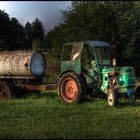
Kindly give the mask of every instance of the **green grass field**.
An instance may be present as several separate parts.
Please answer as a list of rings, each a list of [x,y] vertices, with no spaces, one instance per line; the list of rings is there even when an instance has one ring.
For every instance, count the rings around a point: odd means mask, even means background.
[[[33,95],[29,95],[26,97],[18,99],[12,99],[6,102],[0,100],[0,138],[11,139],[22,139],[20,138],[27,139],[31,139],[33,138],[38,139],[57,138],[66,139],[79,138],[83,139],[94,138],[114,139],[131,138],[140,138],[140,104],[138,100],[135,104],[130,102],[126,102],[129,100],[121,100],[119,106],[115,107],[109,107],[105,99],[91,99],[88,101],[79,104],[75,104],[71,105],[62,103],[58,101],[56,93],[44,93],[40,96],[37,96],[37,94]]]
[[[4,138],[5,139],[52,139],[50,138],[57,139],[140,139],[140,100],[137,100],[135,104],[122,99],[117,107],[109,107],[107,101],[104,99],[91,99],[82,103],[78,104],[65,104],[59,101],[56,92],[47,92],[42,94],[34,93],[30,94],[21,98],[15,98],[10,100],[6,102],[4,101],[0,101],[0,139]],[[140,86],[140,77],[137,81],[137,86]]]

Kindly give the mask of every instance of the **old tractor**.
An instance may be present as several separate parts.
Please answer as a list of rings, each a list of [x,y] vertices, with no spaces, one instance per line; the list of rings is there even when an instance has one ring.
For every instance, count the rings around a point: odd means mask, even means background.
[[[116,64],[116,59],[113,52],[114,52],[113,46],[106,42],[102,41],[80,41],[78,42],[74,42],[68,43],[63,46],[61,62],[61,73],[59,77],[58,88],[58,90],[59,98],[63,101],[67,103],[77,103],[86,97],[86,95],[89,95],[93,97],[99,97],[101,96],[107,98],[108,104],[110,106],[114,106],[118,105],[119,98],[123,96],[126,98],[135,99],[136,81],[134,68],[130,67],[131,66],[125,67],[117,67]]]

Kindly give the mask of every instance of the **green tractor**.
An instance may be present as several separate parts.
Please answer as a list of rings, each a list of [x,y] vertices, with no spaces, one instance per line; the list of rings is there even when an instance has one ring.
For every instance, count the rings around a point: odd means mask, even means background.
[[[103,41],[80,41],[78,42],[74,42],[68,43],[63,46],[61,62],[61,73],[59,77],[58,88],[58,93],[61,100],[67,103],[77,103],[86,97],[86,95],[89,95],[93,97],[97,97],[101,96],[103,97],[107,97],[107,99],[109,106],[114,106],[118,105],[119,98],[123,96],[127,98],[131,98],[135,99],[136,81],[135,72],[133,68],[131,67],[116,67],[116,58],[112,55],[114,51],[114,47],[108,43]]]

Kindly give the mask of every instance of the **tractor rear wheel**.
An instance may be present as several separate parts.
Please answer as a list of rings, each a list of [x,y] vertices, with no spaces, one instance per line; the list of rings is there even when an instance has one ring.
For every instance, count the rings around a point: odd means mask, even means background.
[[[108,94],[107,101],[108,99],[108,105],[111,106],[117,106],[118,104],[118,99],[117,90],[115,89],[109,89]]]
[[[59,81],[58,86],[58,93],[61,101],[65,102],[66,103],[78,103],[84,96],[84,83],[81,77],[78,75],[74,73],[70,72],[67,72],[69,73],[65,73],[64,76],[63,74]]]
[[[0,82],[0,100],[7,100],[11,98],[11,89],[9,85],[7,84],[9,83],[4,82]]]

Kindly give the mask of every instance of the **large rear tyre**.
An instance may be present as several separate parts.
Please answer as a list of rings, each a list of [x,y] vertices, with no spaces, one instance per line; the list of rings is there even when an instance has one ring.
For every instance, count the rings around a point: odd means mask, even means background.
[[[11,89],[9,85],[7,84],[9,83],[4,82],[0,82],[0,100],[9,100],[11,97]]]
[[[113,89],[109,89],[108,94],[107,101],[108,99],[108,105],[111,106],[117,106],[118,104],[118,99],[117,90]]]
[[[69,72],[67,73],[66,73],[63,75],[62,76],[59,80],[58,87],[58,93],[60,100],[66,103],[77,103],[83,99],[84,97],[85,90],[84,89],[84,83],[81,77],[78,75],[74,73],[70,72]]]

